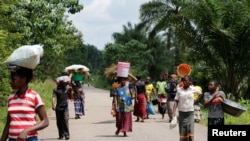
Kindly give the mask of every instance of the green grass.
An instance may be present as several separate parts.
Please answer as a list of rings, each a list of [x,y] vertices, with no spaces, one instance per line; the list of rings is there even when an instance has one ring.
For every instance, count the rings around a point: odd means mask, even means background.
[[[225,113],[224,115],[225,119],[225,125],[250,125],[250,119],[249,121],[250,115],[250,108],[249,106],[245,106],[248,107],[248,110],[243,113],[238,117],[232,116],[228,114]],[[202,108],[202,119],[200,123],[203,125],[207,126],[207,124],[208,110],[206,108]]]

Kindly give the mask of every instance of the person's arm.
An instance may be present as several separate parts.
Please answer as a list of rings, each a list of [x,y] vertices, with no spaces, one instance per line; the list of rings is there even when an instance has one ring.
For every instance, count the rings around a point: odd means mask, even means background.
[[[209,107],[212,103],[212,102],[215,98],[219,97],[218,91],[217,91],[212,94],[212,98],[210,100],[209,97],[205,95],[204,98],[204,105],[205,107]]]
[[[178,106],[179,100],[176,100],[176,98],[174,104],[173,109],[173,113],[175,117],[176,115],[176,110]]]
[[[156,83],[155,90],[157,96],[158,94],[159,83],[157,81]]]
[[[114,109],[117,113],[118,108],[117,110],[118,106],[118,101],[117,92],[115,93],[113,98],[115,99],[113,99],[114,101],[113,105],[114,103]]]
[[[10,117],[8,113],[7,115],[7,120],[5,124],[4,131],[3,129],[2,135],[0,139],[0,141],[6,141],[8,138],[9,129],[10,123]]]
[[[177,106],[178,108],[179,100],[179,92],[177,90],[176,95],[174,100],[175,102],[174,101],[173,111],[175,117]]]
[[[132,78],[132,83],[133,85],[138,81],[136,77],[129,73],[128,76],[128,77]]]
[[[135,94],[135,98],[134,99],[136,104],[138,102],[137,97],[138,93],[137,92],[137,88],[135,84],[134,86]]]
[[[49,121],[48,118],[44,105],[39,105],[41,106],[37,107],[36,112],[38,115],[40,119],[40,122],[29,128],[24,129],[19,135],[18,138],[21,139],[26,139],[27,135],[29,132],[41,130],[45,128],[49,125]]]
[[[155,87],[153,87],[152,92],[157,99],[157,95]]]
[[[57,100],[55,92],[55,90],[53,90],[52,101],[52,110],[56,110],[55,109],[57,103]]]

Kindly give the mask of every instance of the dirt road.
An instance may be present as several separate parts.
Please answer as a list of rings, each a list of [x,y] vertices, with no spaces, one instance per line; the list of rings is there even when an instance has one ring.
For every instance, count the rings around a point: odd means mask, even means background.
[[[158,113],[155,115],[150,115],[150,119],[146,119],[144,123],[138,122],[133,122],[133,132],[128,132],[128,137],[118,136],[115,135],[115,119],[110,113],[112,100],[109,96],[109,91],[98,89],[92,87],[84,86],[86,98],[85,111],[85,116],[81,117],[81,119],[74,119],[74,110],[73,104],[74,103],[70,102],[70,118],[69,122],[70,136],[70,141],[118,141],[116,140],[127,141],[178,141],[179,139],[178,127],[173,129],[169,129],[168,117],[166,114],[165,119],[161,119],[161,115]],[[39,137],[40,141],[57,141],[58,133],[56,125],[55,114],[53,110],[48,111],[49,115],[50,125],[45,129],[39,132]],[[207,141],[207,127],[199,124],[195,124],[195,141]],[[157,110],[157,107],[154,108]],[[135,120],[135,117],[132,118]]]

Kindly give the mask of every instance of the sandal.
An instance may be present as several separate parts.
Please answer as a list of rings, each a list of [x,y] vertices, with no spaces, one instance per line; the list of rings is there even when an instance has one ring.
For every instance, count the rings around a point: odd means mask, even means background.
[[[119,134],[119,130],[118,129],[115,133],[115,135],[118,135]]]
[[[124,133],[124,137],[127,137],[127,135],[125,131]]]

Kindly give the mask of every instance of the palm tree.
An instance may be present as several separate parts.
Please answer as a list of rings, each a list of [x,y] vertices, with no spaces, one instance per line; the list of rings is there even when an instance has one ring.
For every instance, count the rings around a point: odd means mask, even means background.
[[[248,60],[250,59],[250,49],[249,45],[250,41],[250,18],[249,16],[250,8],[247,0],[240,1],[238,0],[226,0],[222,1],[210,0],[199,0],[199,1],[190,3],[188,6],[191,11],[187,14],[189,19],[193,21],[194,27],[190,30],[185,30],[183,38],[193,50],[192,51],[192,56],[197,60],[203,60],[208,67],[211,71],[212,77],[218,79],[222,87],[226,93],[232,93],[237,100],[242,96],[247,96],[243,93],[248,89],[248,85],[243,85],[249,80],[250,68],[250,64]],[[192,40],[194,42],[188,42]]]
[[[189,1],[167,0],[154,0],[141,5],[141,15],[142,25],[149,31],[149,35],[152,36],[158,33],[163,32],[167,33],[167,37],[168,47],[175,47],[175,51],[179,51],[182,45],[190,47],[187,49],[183,49],[182,53],[185,53],[189,58],[197,63],[205,64],[204,68],[207,68],[210,74],[209,78],[218,79],[223,89],[227,93],[232,93],[238,101],[241,96],[248,96],[243,93],[250,89],[246,83],[249,79],[250,67],[249,58],[250,60],[250,49],[249,45],[250,39],[250,19],[249,14],[250,10],[249,1],[245,0],[240,1],[238,0],[225,0],[221,1],[215,0],[197,0]],[[179,46],[173,46],[170,41],[177,41]]]
[[[190,28],[187,26],[190,26],[189,20],[187,20],[183,13],[185,12],[184,8],[180,7],[185,4],[177,0],[154,0],[141,5],[140,10],[141,27],[144,27],[148,32],[150,38],[156,35],[156,34],[160,34],[163,37],[165,37],[166,46],[166,50],[170,50],[174,49],[173,53],[172,51],[172,56],[175,60],[174,66],[176,66],[182,62],[186,60],[184,56],[181,56],[180,52],[186,52],[185,45],[181,43],[179,36],[177,36],[177,32],[180,25],[181,24],[187,24],[186,28]]]

